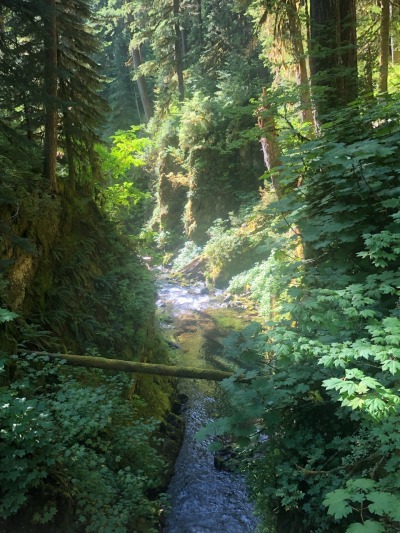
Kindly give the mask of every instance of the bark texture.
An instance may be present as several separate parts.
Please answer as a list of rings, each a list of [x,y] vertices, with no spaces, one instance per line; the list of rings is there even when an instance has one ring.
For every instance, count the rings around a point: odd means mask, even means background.
[[[146,123],[150,120],[154,113],[152,101],[150,97],[147,85],[144,76],[140,75],[136,79],[140,98],[143,108],[145,115]],[[132,48],[131,51],[132,62],[135,70],[137,71],[142,63],[141,59],[140,48]]]
[[[58,63],[57,16],[56,15],[56,4],[55,0],[46,0],[47,12],[47,16],[45,22],[47,32],[44,40],[45,52],[45,123],[44,146],[44,166],[43,173],[50,183],[51,192],[55,194],[58,192],[56,173],[57,141],[57,128],[58,122],[57,111],[58,81],[57,67]]]
[[[310,0],[310,16],[311,46],[310,65],[312,80],[313,96],[319,117],[331,112],[337,108],[345,105],[357,97],[357,53],[356,30],[356,11],[355,0]]]
[[[290,36],[293,50],[293,54],[297,63],[296,68],[297,82],[300,88],[300,101],[301,105],[302,119],[304,122],[313,123],[313,117],[309,81],[307,69],[307,62],[303,44],[303,39],[301,31],[301,24],[295,0],[289,0],[286,5],[286,9],[288,20]]]
[[[381,0],[381,10],[380,33],[380,61],[379,84],[379,91],[384,94],[388,89],[388,73],[389,59],[390,17],[390,0]]]
[[[184,89],[183,66],[182,39],[182,38],[179,20],[180,8],[180,0],[173,0],[173,10],[175,22],[174,21],[175,39],[175,63],[176,71],[178,82],[178,88],[179,100],[181,103],[184,99]]]
[[[282,164],[280,159],[281,153],[278,138],[278,134],[274,115],[269,111],[269,105],[266,101],[267,97],[265,89],[262,95],[262,105],[258,110],[258,125],[261,132],[261,136],[260,140],[265,166],[270,173],[272,186],[278,198],[282,198],[283,190],[279,178],[279,171],[274,169]]]

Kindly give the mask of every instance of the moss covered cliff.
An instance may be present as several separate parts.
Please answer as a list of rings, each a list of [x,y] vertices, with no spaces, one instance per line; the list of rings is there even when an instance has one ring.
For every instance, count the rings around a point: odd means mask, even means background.
[[[155,288],[153,276],[130,240],[118,231],[92,199],[62,195],[54,197],[40,191],[27,188],[18,199],[3,205],[0,256],[2,268],[1,283],[1,361],[3,368],[0,391],[3,405],[9,406],[0,413],[4,434],[2,460],[6,469],[1,475],[2,513],[1,530],[7,531],[75,531],[79,521],[85,531],[99,531],[103,525],[128,528],[134,524],[138,531],[150,531],[157,520],[157,493],[166,485],[179,444],[179,430],[169,430],[168,416],[173,408],[175,387],[173,379],[153,377],[129,377],[110,372],[66,368],[29,354],[39,350],[92,354],[129,360],[166,363],[168,359],[167,351],[155,328]],[[121,502],[121,490],[129,495]],[[98,509],[92,506],[92,497],[98,502]],[[21,427],[22,433],[16,432],[15,427]],[[97,473],[88,474],[93,467]],[[20,349],[28,350],[23,356]]]

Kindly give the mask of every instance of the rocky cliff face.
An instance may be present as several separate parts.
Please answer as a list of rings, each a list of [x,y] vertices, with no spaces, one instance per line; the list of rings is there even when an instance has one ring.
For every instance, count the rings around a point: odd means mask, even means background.
[[[167,355],[155,330],[155,287],[151,273],[141,261],[131,243],[117,232],[92,199],[69,199],[62,196],[54,198],[36,193],[22,199],[17,206],[6,206],[1,215],[0,263],[2,267],[0,307],[6,308],[18,314],[19,318],[0,328],[1,345],[14,352],[21,341],[29,349],[83,354],[89,350],[105,356],[152,362],[167,362]],[[149,400],[149,411],[161,418],[170,408],[170,397],[173,389],[168,380],[157,380],[152,378],[136,383],[141,395]]]
[[[260,177],[264,171],[262,156],[257,142],[249,141],[225,153],[219,148],[208,145],[198,145],[191,150],[184,165],[180,164],[170,153],[166,154],[159,167],[158,206],[155,218],[161,231],[168,232],[170,240],[174,241],[184,235],[200,245],[207,240],[207,230],[217,218],[226,218],[230,212],[238,208],[246,194],[257,192],[260,185]]]
[[[50,264],[51,253],[60,234],[60,215],[62,210],[60,200],[37,194],[33,194],[28,197],[22,198],[18,206],[7,206],[3,213],[1,222],[2,236],[0,243],[0,258],[4,265],[2,272],[8,283],[8,287],[5,293],[5,303],[14,311],[25,313],[29,314],[35,307],[31,293],[32,288],[35,284],[36,278],[40,278],[43,291],[47,290],[43,283],[44,274]],[[47,286],[51,285],[52,275],[49,273]]]

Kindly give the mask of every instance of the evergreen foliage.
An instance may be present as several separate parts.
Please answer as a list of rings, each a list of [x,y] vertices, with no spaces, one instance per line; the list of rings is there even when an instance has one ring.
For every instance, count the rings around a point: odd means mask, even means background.
[[[231,435],[242,459],[265,532],[399,532],[399,493],[400,251],[398,48],[398,7],[395,2],[345,1],[187,0],[65,0],[4,0],[0,8],[0,322],[1,355],[0,398],[0,527],[3,531],[57,529],[65,531],[153,531],[157,524],[157,493],[165,480],[165,464],[160,457],[159,422],[169,408],[172,384],[145,378],[134,381],[100,372],[71,370],[32,355],[36,350],[69,351],[134,359],[146,354],[154,361],[165,362],[166,354],[154,332],[154,280],[139,255],[155,233],[141,231],[156,203],[150,227],[157,230],[157,241],[177,270],[199,260],[209,283],[229,284],[229,292],[253,298],[263,319],[228,337],[225,353],[240,370],[224,384],[232,400],[232,414],[202,432]],[[106,99],[110,107],[107,123],[101,125]]]
[[[76,1],[56,3],[56,9],[48,10],[45,2],[4,2],[0,9],[0,148],[1,158],[0,203],[0,367],[0,530],[5,531],[155,531],[159,504],[157,497],[170,472],[161,455],[168,438],[159,433],[160,423],[170,408],[173,388],[169,380],[134,380],[94,371],[75,372],[31,354],[37,350],[68,351],[139,360],[145,352],[150,361],[166,362],[166,352],[154,330],[155,292],[153,277],[140,258],[136,240],[148,208],[148,177],[133,170],[142,163],[140,154],[148,141],[136,137],[135,130],[117,132],[111,150],[102,145],[95,152],[104,102],[99,93],[101,79],[94,56],[99,49],[93,28],[92,2]],[[46,27],[56,20],[56,65],[46,65]],[[43,146],[49,111],[56,120],[57,153]],[[56,186],[49,186],[43,153],[55,163]],[[45,89],[50,72],[58,92],[50,101]],[[128,231],[135,234],[136,242],[127,236]]]

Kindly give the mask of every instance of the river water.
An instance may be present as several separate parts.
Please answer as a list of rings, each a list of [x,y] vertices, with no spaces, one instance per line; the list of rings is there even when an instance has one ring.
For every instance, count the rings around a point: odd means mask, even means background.
[[[168,490],[171,505],[171,509],[167,517],[163,533],[251,533],[257,530],[257,521],[247,495],[244,479],[240,474],[217,470],[214,465],[214,455],[208,448],[211,440],[199,440],[196,436],[197,432],[215,416],[223,415],[226,408],[226,398],[218,383],[201,380],[191,380],[187,379],[180,382],[178,391],[189,398],[183,407],[182,415],[185,422],[185,433],[183,443],[175,467],[175,472]],[[182,287],[165,277],[160,280],[158,305],[164,316],[164,325],[166,334],[172,341],[180,346],[176,351],[176,363],[186,366],[211,367],[223,369],[227,368],[222,358],[218,356],[218,349],[221,348],[220,339],[226,333],[219,331],[219,324],[225,320],[225,324],[243,325],[243,319],[236,311],[221,309],[221,294],[208,294],[203,286]],[[218,321],[215,314],[219,314]]]

